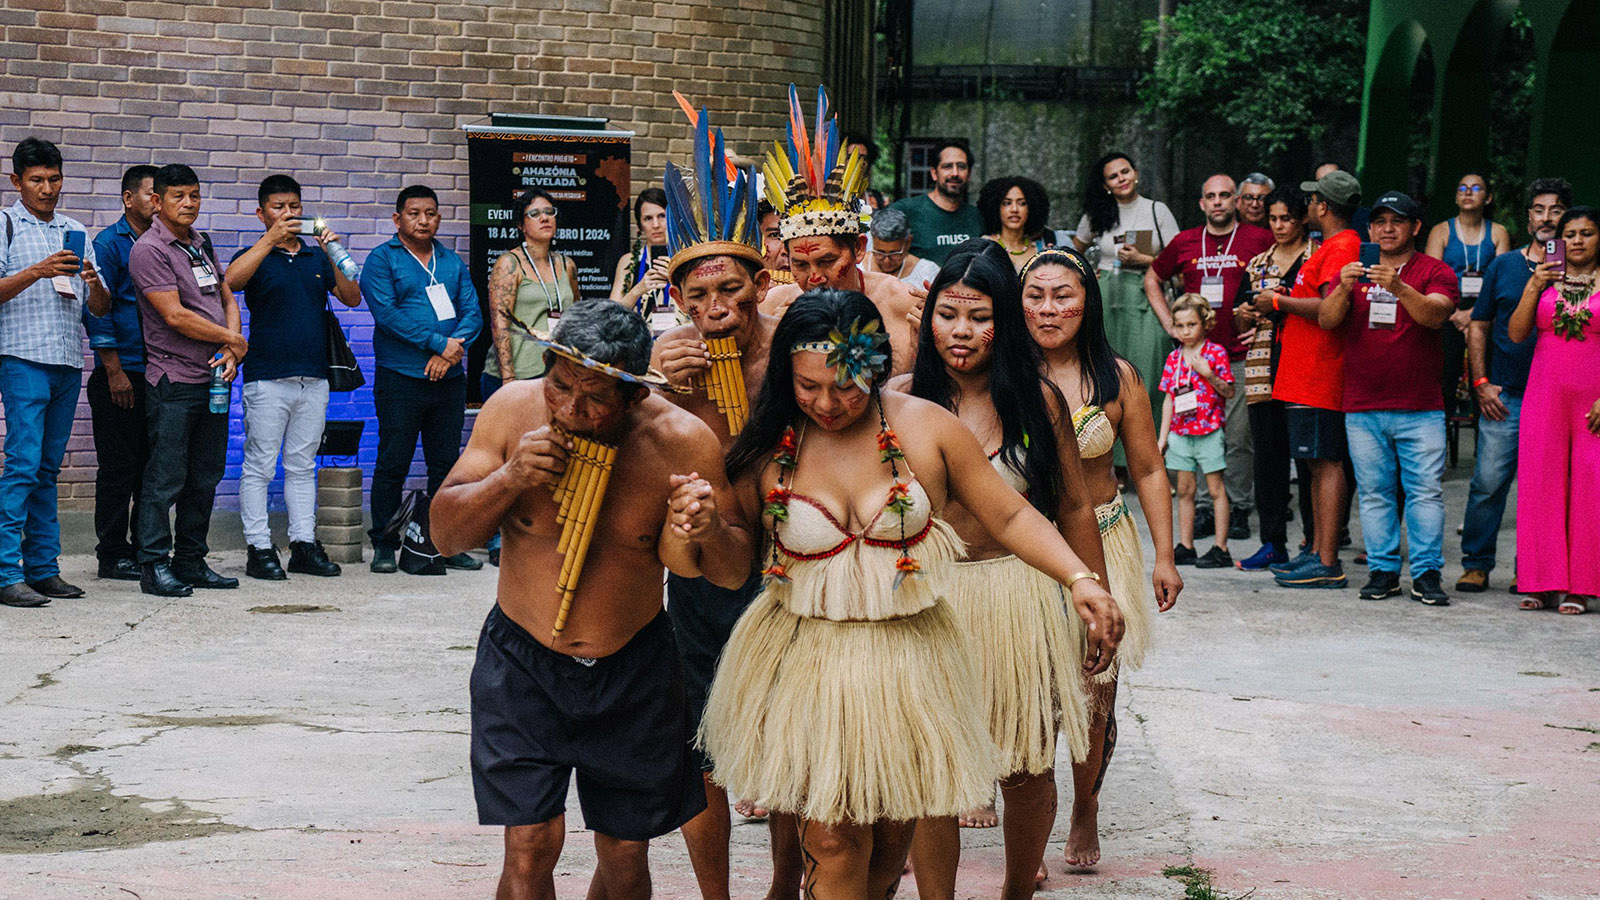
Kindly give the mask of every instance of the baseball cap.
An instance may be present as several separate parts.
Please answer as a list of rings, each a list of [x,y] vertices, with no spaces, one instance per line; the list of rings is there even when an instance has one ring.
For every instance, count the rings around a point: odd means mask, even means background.
[[[1388,210],[1412,220],[1420,220],[1420,209],[1417,203],[1406,194],[1396,191],[1390,191],[1381,196],[1373,205],[1372,212],[1374,216],[1381,210]]]
[[[1302,191],[1316,193],[1325,199],[1341,205],[1348,206],[1359,204],[1361,197],[1361,186],[1355,176],[1342,170],[1335,170],[1314,181],[1303,181],[1300,186]]]

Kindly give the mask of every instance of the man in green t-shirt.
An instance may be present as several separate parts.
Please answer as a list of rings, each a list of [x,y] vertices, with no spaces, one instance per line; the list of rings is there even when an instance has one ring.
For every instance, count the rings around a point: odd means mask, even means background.
[[[966,201],[973,159],[970,148],[965,140],[956,138],[942,140],[933,150],[934,165],[931,170],[935,187],[927,195],[908,198],[895,202],[891,207],[904,213],[908,219],[913,239],[911,250],[914,255],[942,265],[951,250],[962,242],[982,234],[982,220],[977,209]]]

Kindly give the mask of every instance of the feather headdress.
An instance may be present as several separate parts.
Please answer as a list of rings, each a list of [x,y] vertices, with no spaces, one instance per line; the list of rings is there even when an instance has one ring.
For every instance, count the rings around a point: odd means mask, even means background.
[[[694,136],[693,172],[685,173],[670,162],[666,164],[663,185],[667,198],[668,275],[671,279],[683,264],[710,256],[736,256],[763,266],[754,178],[744,171],[729,165],[726,147],[721,130],[712,131],[706,111],[703,107],[691,120]]]
[[[768,200],[781,215],[780,234],[785,241],[798,237],[822,235],[859,235],[866,230],[860,202],[867,187],[867,163],[859,153],[844,151],[836,117],[832,115],[825,89],[819,85],[814,132],[808,136],[797,87],[789,85],[789,109],[785,143],[776,143],[767,155],[764,168]]]

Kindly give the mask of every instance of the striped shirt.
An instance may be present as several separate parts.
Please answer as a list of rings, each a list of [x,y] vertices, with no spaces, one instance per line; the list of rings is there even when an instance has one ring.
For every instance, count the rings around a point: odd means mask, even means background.
[[[81,275],[69,277],[76,298],[69,300],[58,294],[51,278],[39,279],[0,307],[0,354],[46,365],[58,365],[81,369],[84,362],[81,317],[88,290]],[[19,200],[0,214],[10,219],[9,223],[0,219],[0,241],[9,227],[11,242],[0,255],[0,279],[14,275],[63,249],[67,230],[86,231],[83,224],[59,213],[48,222],[37,219]],[[94,250],[86,236],[85,255],[91,266],[95,264]]]

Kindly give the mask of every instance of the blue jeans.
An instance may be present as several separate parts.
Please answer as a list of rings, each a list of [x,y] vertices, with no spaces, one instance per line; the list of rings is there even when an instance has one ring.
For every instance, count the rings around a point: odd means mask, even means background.
[[[1462,540],[1463,568],[1492,571],[1496,563],[1497,534],[1501,526],[1510,487],[1516,476],[1518,459],[1519,422],[1522,397],[1503,392],[1499,397],[1507,410],[1507,418],[1499,423],[1480,416],[1477,428],[1476,461],[1467,503]]]
[[[1403,487],[1405,494],[1405,528],[1409,542],[1411,575],[1442,570],[1444,515],[1442,484],[1446,454],[1446,435],[1443,411],[1370,411],[1347,413],[1345,419],[1349,452],[1356,478],[1361,528],[1371,571],[1397,573],[1401,570],[1398,492]]]
[[[82,382],[82,370],[68,366],[46,365],[0,355],[0,397],[3,401],[6,424],[4,472],[0,477],[0,586],[39,581],[59,574],[60,530],[57,512],[57,478],[72,428]]]

